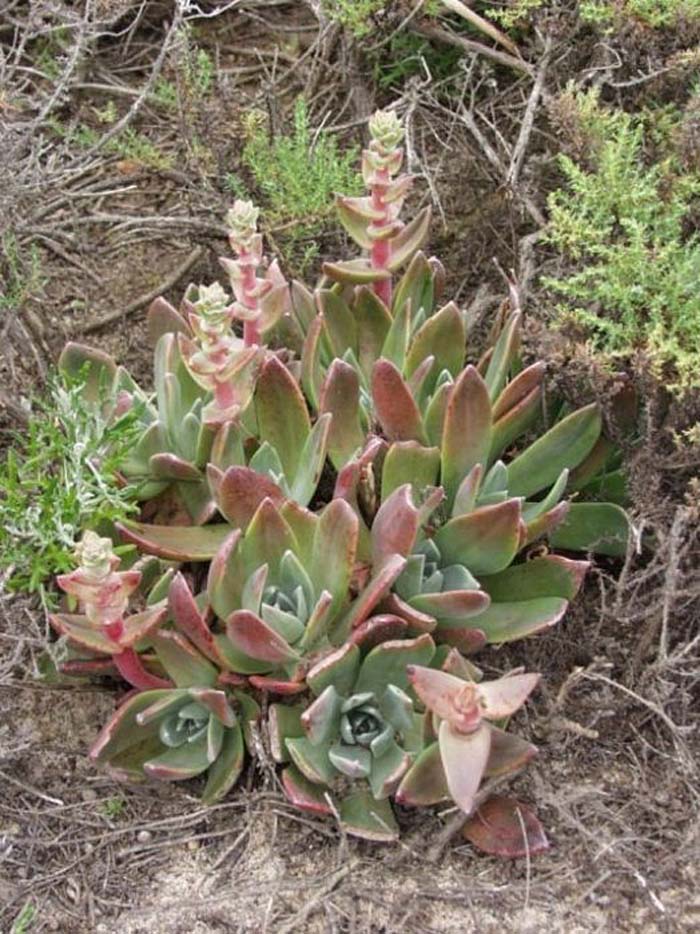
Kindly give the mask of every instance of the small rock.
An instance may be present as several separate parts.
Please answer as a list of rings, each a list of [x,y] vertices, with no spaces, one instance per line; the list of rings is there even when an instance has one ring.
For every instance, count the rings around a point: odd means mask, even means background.
[[[137,835],[137,842],[143,844],[148,843],[152,840],[153,836],[151,832],[147,830],[140,830]]]

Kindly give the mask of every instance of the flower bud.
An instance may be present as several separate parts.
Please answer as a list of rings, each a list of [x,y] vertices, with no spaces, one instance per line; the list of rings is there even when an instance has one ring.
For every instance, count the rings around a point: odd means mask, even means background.
[[[236,200],[232,208],[227,212],[226,221],[229,228],[231,239],[242,247],[246,249],[250,246],[252,239],[257,232],[257,224],[259,213],[259,208],[255,207],[251,201]]]
[[[81,569],[85,571],[88,576],[95,580],[99,580],[107,576],[117,560],[113,552],[112,541],[108,538],[102,538],[92,531],[85,531],[82,540],[75,546],[74,555],[79,564]]]
[[[391,110],[377,110],[369,120],[369,127],[372,138],[384,151],[389,152],[395,149],[402,141],[404,137],[404,128],[395,111]]]

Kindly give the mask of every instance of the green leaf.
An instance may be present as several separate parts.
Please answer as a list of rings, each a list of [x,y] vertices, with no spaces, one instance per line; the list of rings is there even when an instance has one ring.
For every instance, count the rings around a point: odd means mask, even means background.
[[[162,629],[159,633],[150,635],[150,641],[164,669],[178,687],[209,687],[215,685],[218,674],[216,667],[195,649],[193,645],[179,633]]]
[[[386,306],[370,287],[360,285],[356,290],[354,303],[352,308],[357,324],[357,354],[360,366],[366,380],[369,380],[374,363],[381,356],[383,347],[392,324],[392,317]]]
[[[557,597],[544,597],[530,600],[503,602],[494,602],[481,614],[473,619],[473,624],[485,633],[488,643],[502,643],[516,640],[550,627],[560,620],[568,606],[568,600]]]
[[[144,771],[149,777],[161,780],[185,780],[196,776],[207,770],[210,764],[208,753],[206,736],[203,736],[193,742],[170,748],[161,754],[145,762],[143,767]]]
[[[371,791],[375,799],[386,798],[395,791],[410,762],[410,758],[402,748],[392,739],[386,751],[380,756],[373,758],[369,779]]]
[[[347,643],[314,665],[307,675],[306,681],[313,693],[318,696],[330,685],[334,685],[341,696],[347,696],[353,691],[360,665],[360,651],[357,646],[351,643]]]
[[[435,541],[440,551],[444,565],[461,564],[474,574],[494,574],[508,566],[518,552],[520,537],[521,505],[519,499],[510,499],[502,503],[479,508],[472,512],[449,520],[435,535]]]
[[[602,423],[599,407],[595,402],[574,412],[559,422],[508,465],[508,489],[512,496],[529,496],[553,484],[564,469],[572,469],[586,457],[595,444],[600,434]]]
[[[480,577],[480,584],[495,602],[506,602],[515,598],[521,601],[534,600],[543,597],[559,597],[569,600],[573,599],[580,587],[589,565],[587,561],[574,561],[560,556],[546,555],[529,560],[508,568],[497,574]]]
[[[424,444],[426,440],[420,413],[408,387],[396,366],[387,359],[380,359],[375,365],[372,376],[372,394],[376,415],[387,437],[392,441],[401,441],[414,440]]]
[[[451,507],[460,484],[476,464],[486,465],[491,444],[491,405],[486,385],[475,368],[471,365],[466,367],[453,386],[446,409],[442,438],[442,483],[447,495],[447,507]]]
[[[297,471],[291,484],[290,494],[291,498],[303,506],[307,506],[311,500],[316,490],[324,468],[331,424],[331,415],[327,413],[319,416],[301,450]]]
[[[416,441],[394,442],[389,448],[385,457],[382,469],[381,495],[384,502],[397,488],[407,483],[412,483],[414,497],[418,500],[425,489],[436,485],[440,467],[440,450],[436,447],[425,448]]]
[[[378,698],[382,696],[390,684],[405,691],[410,686],[406,670],[406,665],[416,665],[427,666],[435,653],[435,645],[429,634],[422,634],[414,639],[385,642],[371,650],[362,663],[353,693],[373,692]]]
[[[415,253],[422,246],[428,235],[431,221],[431,207],[426,207],[415,216],[391,241],[391,253],[387,268],[392,272],[396,271],[413,257]]]
[[[571,503],[565,521],[549,534],[550,544],[556,548],[578,551],[589,551],[615,557],[624,557],[627,551],[630,529],[630,523],[626,513],[620,506],[610,503]]]
[[[332,615],[336,614],[343,606],[348,598],[350,581],[356,557],[359,532],[359,521],[352,507],[345,500],[334,499],[323,509],[314,534],[312,556],[309,572],[318,594],[323,590],[327,590],[332,596]]]
[[[401,805],[418,806],[430,806],[448,800],[450,796],[441,757],[438,743],[434,742],[423,750],[403,778],[395,797],[396,802]]]
[[[500,335],[492,353],[484,380],[489,392],[489,396],[492,401],[496,400],[506,383],[507,377],[519,348],[520,336],[521,314],[515,312],[507,322]]]
[[[367,259],[361,259],[344,262],[330,263],[323,263],[323,273],[333,280],[351,284],[366,284],[385,280],[391,277],[391,272],[386,269],[373,268]]]
[[[342,358],[350,348],[356,355],[358,346],[357,324],[352,312],[343,297],[331,289],[319,289],[316,294],[317,302],[325,320],[326,331],[331,347],[332,352],[335,357]]]
[[[394,294],[392,306],[392,313],[395,317],[399,309],[408,302],[414,314],[418,314],[422,310],[426,317],[432,315],[433,305],[433,278],[432,271],[424,253],[420,251],[415,254],[398,283]]]
[[[332,811],[327,799],[328,792],[326,787],[309,782],[295,766],[289,766],[280,774],[285,793],[290,802],[296,807],[302,810],[317,814],[330,815]]]
[[[287,479],[296,477],[304,446],[311,430],[310,420],[305,401],[297,383],[284,365],[274,356],[270,356],[263,367],[257,381],[255,393],[255,408],[261,440],[266,440],[274,447],[282,463]]]
[[[393,842],[399,838],[399,830],[390,804],[387,799],[377,800],[368,792],[362,791],[354,794],[340,801],[339,810],[341,827],[349,834],[377,842]]]
[[[360,379],[354,368],[342,360],[335,359],[327,374],[321,394],[319,409],[320,413],[329,413],[332,417],[328,441],[329,456],[336,470],[340,470],[363,447],[365,436],[360,417]]]
[[[231,531],[229,524],[217,524],[195,527],[150,525],[126,520],[115,525],[123,540],[133,543],[142,551],[159,557],[181,562],[210,561]]]
[[[412,339],[404,370],[406,377],[410,377],[425,359],[432,355],[435,359],[433,370],[434,375],[446,370],[455,379],[463,366],[466,347],[466,332],[462,316],[454,303],[449,303],[425,322]]]
[[[329,785],[333,783],[338,774],[329,758],[329,749],[327,745],[315,746],[304,737],[287,739],[287,748],[295,765],[306,778],[311,782],[318,785]]]
[[[242,731],[240,725],[224,730],[223,744],[219,755],[209,768],[205,787],[202,797],[203,803],[209,805],[220,801],[237,782],[243,769],[245,754]]]

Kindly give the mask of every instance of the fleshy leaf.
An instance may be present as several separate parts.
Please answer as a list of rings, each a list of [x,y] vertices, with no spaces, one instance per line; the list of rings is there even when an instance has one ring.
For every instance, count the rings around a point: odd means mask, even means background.
[[[210,765],[207,775],[207,781],[202,797],[203,803],[207,805],[213,804],[221,800],[236,783],[242,772],[245,754],[242,731],[241,726],[237,725],[224,731],[222,748],[214,762]]]
[[[328,590],[333,598],[332,613],[338,613],[347,598],[350,581],[356,555],[359,531],[359,521],[352,507],[345,500],[334,499],[324,509],[316,526],[309,572],[318,593],[322,589]]]
[[[548,536],[552,547],[569,550],[588,551],[615,557],[623,557],[626,553],[630,530],[630,522],[625,512],[621,507],[611,503],[571,503],[565,520]]]
[[[435,644],[429,634],[423,634],[413,639],[390,641],[384,643],[371,650],[362,663],[354,689],[354,693],[373,692],[377,697],[381,697],[390,684],[403,690],[409,687],[409,679],[406,669],[408,665],[417,666],[429,665],[435,651]]]
[[[290,480],[296,476],[300,461],[302,449],[311,430],[310,421],[305,401],[297,383],[282,362],[276,356],[270,356],[266,361],[258,378],[255,391],[255,409],[261,438],[268,441],[276,450],[282,463],[286,477]]]
[[[542,853],[549,849],[549,843],[539,820],[533,810],[511,797],[501,796],[494,796],[482,805],[464,827],[462,832],[465,838],[480,850],[490,855],[506,858],[531,857]]]
[[[347,643],[325,657],[314,665],[308,673],[306,680],[313,693],[318,696],[331,684],[335,686],[340,695],[346,696],[350,694],[356,681],[360,663],[360,652],[357,646],[351,643]]]
[[[162,630],[157,634],[151,635],[150,640],[163,667],[178,687],[202,687],[213,686],[216,682],[218,673],[214,665],[196,650],[192,644],[180,634],[174,631]]]
[[[399,838],[399,830],[390,804],[387,799],[377,800],[368,792],[362,791],[354,794],[340,801],[339,810],[341,827],[349,834],[376,842],[393,842]]]
[[[452,387],[446,410],[442,438],[442,484],[446,491],[448,508],[452,505],[459,485],[476,464],[486,465],[491,445],[491,405],[486,385],[474,366],[467,366]]]
[[[560,597],[571,601],[578,591],[590,564],[585,561],[574,561],[560,556],[546,555],[509,567],[497,574],[480,578],[481,585],[496,602],[507,601],[515,595],[520,600],[532,600],[544,597]]]
[[[568,606],[568,600],[556,597],[543,597],[538,599],[507,602],[493,602],[484,612],[474,619],[474,624],[482,630],[490,643],[501,643],[515,640],[553,626],[562,618]]]
[[[285,500],[280,487],[267,477],[249,468],[235,466],[230,468],[221,475],[210,464],[208,473],[218,508],[234,528],[246,528],[263,500],[269,499],[278,506]]]
[[[221,523],[196,527],[151,525],[124,519],[124,523],[114,523],[117,529],[123,539],[136,545],[143,552],[179,562],[191,562],[210,561],[231,532],[231,526]]]
[[[330,413],[332,419],[328,441],[329,457],[338,471],[363,447],[365,435],[360,422],[360,386],[358,374],[353,367],[339,359],[335,359],[328,372],[322,389],[319,407],[320,413]]]
[[[382,359],[375,364],[372,376],[372,395],[377,417],[389,440],[396,441],[414,440],[422,443],[426,441],[420,413],[407,385],[396,366],[388,360]]]
[[[227,620],[226,629],[227,635],[235,649],[251,658],[277,665],[282,665],[299,660],[298,655],[289,645],[286,640],[260,618],[254,614],[244,610],[234,612]]]
[[[563,470],[575,468],[588,454],[595,444],[600,434],[602,423],[599,406],[595,402],[572,413],[556,424],[508,465],[508,486],[510,494],[516,496],[529,496],[554,484]]]
[[[439,743],[434,742],[423,750],[403,778],[395,797],[396,803],[409,806],[430,806],[449,799],[449,791],[440,753]]]
[[[475,574],[494,574],[508,567],[519,549],[521,506],[519,499],[509,499],[502,503],[482,507],[472,512],[452,519],[437,532],[435,540],[445,564],[463,565]]]
[[[329,815],[333,813],[326,797],[328,793],[325,786],[312,783],[294,766],[289,766],[283,770],[281,777],[282,783],[286,796],[293,805],[301,810],[320,815]]]
[[[484,724],[471,733],[458,733],[448,721],[443,720],[439,728],[439,743],[442,762],[450,795],[457,805],[467,814],[471,813],[480,784],[487,766],[491,744],[491,734],[489,728]]]
[[[414,496],[419,496],[426,487],[434,486],[437,482],[440,466],[440,450],[435,447],[424,447],[413,440],[405,442],[396,442],[390,446],[385,457],[382,469],[382,482],[381,486],[382,500],[384,501],[399,487],[407,483],[412,484]]]

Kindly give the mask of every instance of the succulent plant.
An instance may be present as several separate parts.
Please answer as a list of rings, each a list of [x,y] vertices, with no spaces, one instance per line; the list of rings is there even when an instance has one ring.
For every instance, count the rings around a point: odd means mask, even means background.
[[[497,727],[493,722],[507,719],[520,708],[539,681],[539,675],[514,673],[494,681],[477,683],[444,671],[411,664],[407,671],[409,682],[431,715],[437,742],[427,746],[405,777],[396,797],[402,803],[424,803],[426,796],[444,796],[445,787],[454,802],[468,815],[472,812],[480,785],[486,771],[503,773],[519,767],[534,754],[534,748]]]
[[[298,806],[316,813],[339,813],[341,824],[348,832],[371,839],[390,840],[398,837],[398,829],[388,798],[392,795],[421,745],[420,720],[408,691],[407,665],[429,663],[436,649],[429,635],[423,635],[413,639],[383,642],[362,658],[359,647],[349,643],[324,659],[308,672],[307,681],[315,699],[308,707],[272,705],[270,712],[271,745],[277,762],[288,763],[282,774],[283,785],[290,800]]]
[[[114,554],[111,540],[88,530],[74,551],[79,566],[72,572],[58,576],[57,583],[65,593],[76,600],[82,613],[56,613],[49,617],[53,628],[68,640],[71,645],[87,652],[92,657],[110,657],[119,674],[132,685],[140,688],[161,687],[168,683],[150,673],[144,666],[135,648],[164,622],[167,610],[161,602],[138,613],[128,614],[129,599],[141,582],[141,574],[138,570],[117,571],[121,559]]]
[[[178,311],[162,298],[149,308],[149,334],[155,346],[154,399],[102,352],[70,344],[60,359],[63,370],[84,374],[86,395],[116,420],[130,407],[144,425],[142,435],[120,468],[146,503],[140,520],[116,526],[116,533],[148,557],[122,572],[110,541],[87,533],[77,551],[78,568],[57,581],[79,608],[51,619],[76,657],[63,669],[119,675],[133,688],[93,745],[92,757],[124,778],[184,779],[206,774],[204,801],[217,801],[233,786],[243,767],[245,746],[254,756],[268,741],[289,800],[302,809],[336,817],[347,832],[374,840],[395,840],[399,832],[392,804],[429,806],[449,799],[471,815],[465,834],[491,852],[517,853],[517,843],[496,841],[498,826],[511,834],[516,806],[507,798],[482,806],[482,779],[519,770],[535,753],[535,747],[505,730],[505,721],[524,703],[540,676],[517,671],[488,682],[466,656],[486,645],[522,638],[557,623],[580,586],[589,562],[553,554],[552,548],[621,555],[628,536],[628,519],[617,503],[582,501],[610,487],[620,494],[620,468],[596,403],[573,411],[549,399],[547,425],[543,425],[544,363],[523,364],[520,351],[522,314],[514,284],[492,345],[475,365],[467,365],[465,316],[453,302],[443,303],[444,275],[439,262],[420,251],[431,220],[427,209],[405,224],[399,216],[412,179],[401,173],[403,128],[397,114],[386,110],[371,118],[371,142],[362,156],[367,195],[337,200],[339,218],[364,255],[347,263],[328,263],[314,293],[298,282],[288,286],[275,262],[267,264],[255,205],[238,200],[226,218],[234,258],[222,259],[233,294],[219,284],[190,286]],[[300,355],[263,346],[274,331],[294,335]],[[528,822],[538,850],[547,845],[535,816]],[[257,732],[260,696],[267,702],[267,731]],[[145,609],[129,614],[128,603],[149,593]]]

